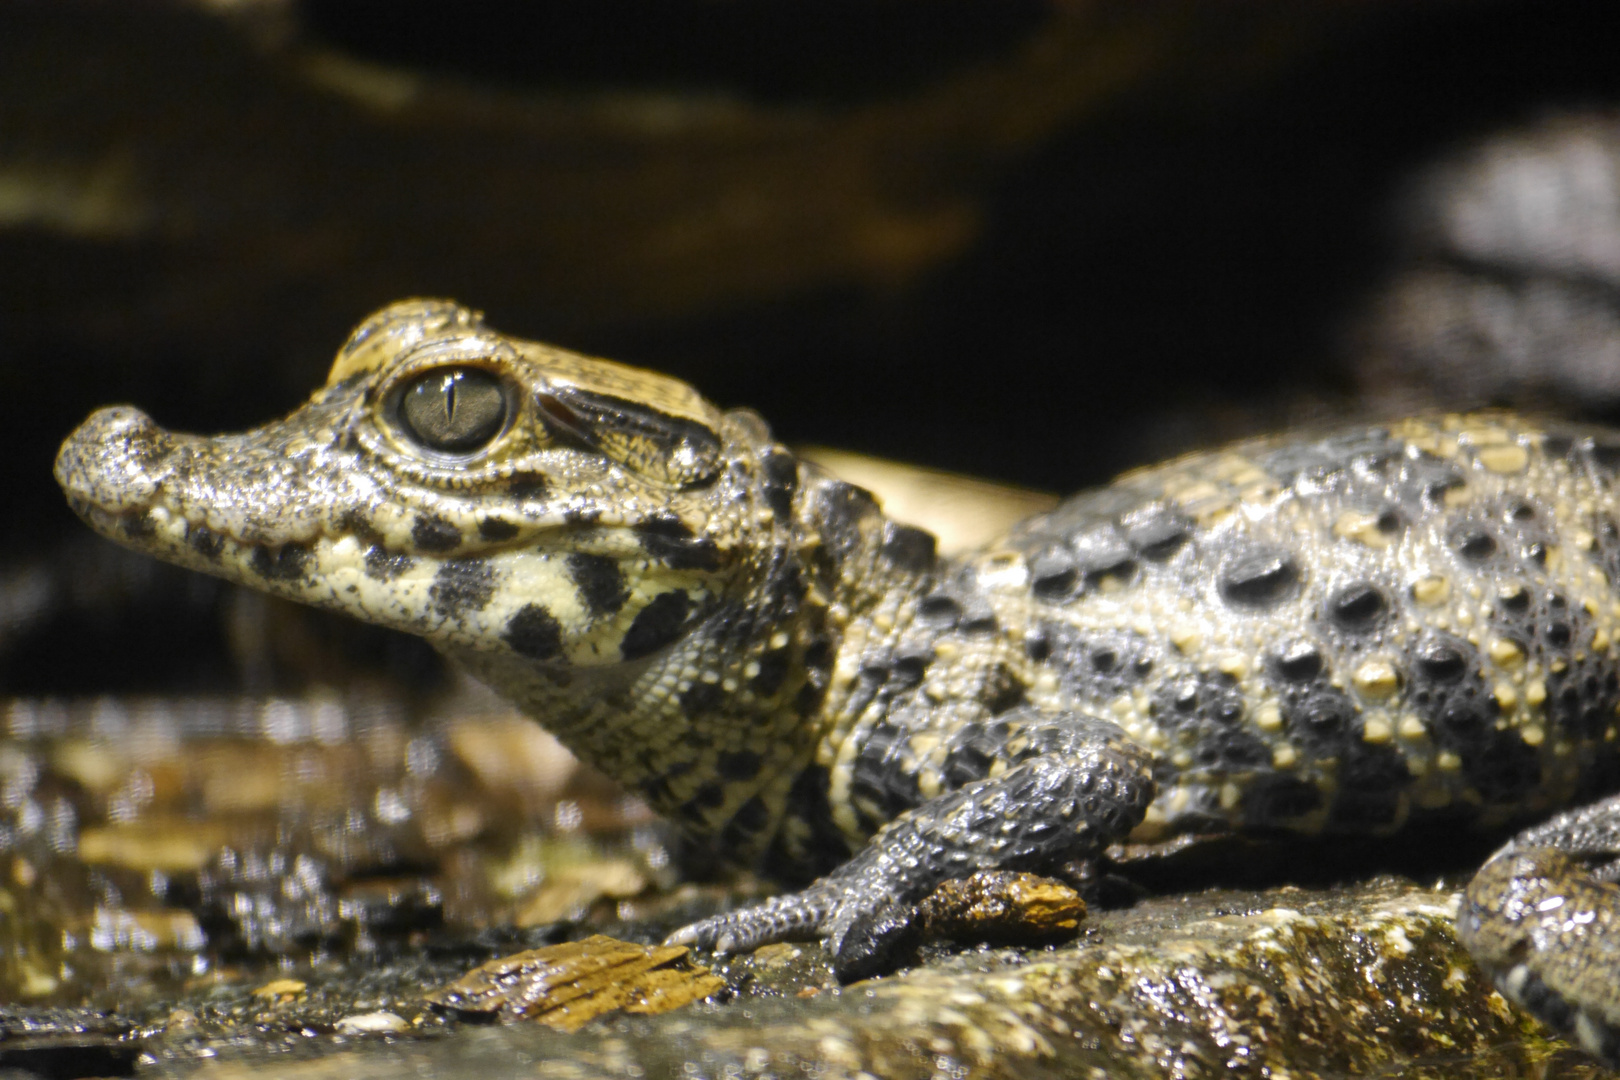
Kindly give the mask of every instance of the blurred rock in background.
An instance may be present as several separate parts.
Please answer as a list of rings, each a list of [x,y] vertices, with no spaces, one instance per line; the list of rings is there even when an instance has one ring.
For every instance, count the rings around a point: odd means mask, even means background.
[[[1392,409],[1426,404],[1452,407],[1516,404],[1612,418],[1620,407],[1620,112],[1598,108],[1560,113],[1470,143],[1419,174],[1404,205],[1405,249],[1387,292],[1376,302],[1365,336],[1352,353],[1362,393]]]

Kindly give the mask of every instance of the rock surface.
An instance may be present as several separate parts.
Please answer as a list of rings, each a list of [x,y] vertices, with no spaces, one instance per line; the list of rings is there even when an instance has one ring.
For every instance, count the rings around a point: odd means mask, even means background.
[[[1450,895],[1391,881],[1341,893],[1211,894],[1150,902],[1131,912],[1106,914],[1079,944],[1036,953],[982,950],[938,958],[904,975],[839,989],[826,987],[807,951],[784,947],[728,967],[737,997],[653,1018],[607,1020],[568,1036],[527,1026],[459,1030],[442,1038],[337,1046],[332,1039],[311,1040],[296,1067],[280,1056],[238,1052],[202,1063],[167,1036],[149,1044],[153,1074],[205,1078],[543,1075],[574,1077],[669,1076],[837,1076],[1138,1077],[1235,1075],[1582,1076],[1593,1070],[1577,1057],[1538,1042],[1471,968],[1450,937]]]
[[[430,714],[411,735],[403,715],[323,699],[225,703],[147,701],[121,714],[109,703],[10,702],[0,765],[0,869],[0,1066],[46,1076],[248,1077],[829,1075],[1138,1076],[1288,1075],[1583,1076],[1592,1068],[1508,1008],[1458,948],[1451,930],[1452,892],[1385,877],[1340,888],[1193,891],[1087,913],[1073,942],[1025,948],[923,944],[917,965],[892,977],[838,988],[817,945],[775,945],[741,957],[706,957],[677,980],[696,1002],[653,1017],[606,1011],[568,1035],[527,1022],[489,1027],[431,1007],[429,994],[490,960],[600,933],[652,945],[672,926],[759,893],[758,883],[674,887],[669,848],[639,813],[552,769],[525,790],[452,748],[513,735],[498,718],[477,734]],[[1024,900],[1068,918],[1079,909],[1036,881],[957,896],[971,923]],[[566,919],[519,928],[519,914],[560,884],[575,898]],[[609,1006],[660,990],[600,978]],[[651,970],[686,960],[613,944]],[[1139,860],[1119,869],[1160,885]],[[569,994],[592,977],[552,979]]]

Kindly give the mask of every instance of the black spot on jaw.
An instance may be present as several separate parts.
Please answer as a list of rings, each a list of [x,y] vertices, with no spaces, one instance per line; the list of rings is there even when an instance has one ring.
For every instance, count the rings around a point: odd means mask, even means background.
[[[617,561],[611,557],[575,552],[567,557],[568,572],[588,610],[595,616],[609,616],[618,612],[627,600],[629,592]]]
[[[520,530],[518,524],[494,517],[485,517],[479,521],[479,534],[482,539],[497,542],[508,540],[518,535]]]
[[[198,553],[208,559],[217,559],[223,548],[225,539],[206,526],[198,524],[189,528],[187,536],[187,543]]]
[[[697,538],[685,524],[672,517],[656,517],[636,525],[635,530],[648,554],[673,569],[715,570],[719,564],[719,553],[713,541],[707,538]]]
[[[381,535],[364,515],[356,510],[349,510],[342,515],[339,522],[340,529],[368,546],[381,544],[383,539]]]
[[[812,678],[803,684],[794,699],[794,709],[802,717],[812,716],[820,709],[826,694],[827,686],[824,678],[818,679]]]
[[[261,577],[269,581],[294,581],[302,579],[305,575],[310,555],[308,548],[302,545],[290,543],[277,548],[256,547],[250,560],[253,570]]]
[[[678,519],[670,516],[661,516],[649,519],[635,526],[636,531],[645,538],[650,536],[670,540],[691,540],[696,536],[691,529]]]
[[[1219,577],[1219,593],[1230,604],[1242,607],[1261,608],[1273,606],[1292,594],[1299,582],[1300,576],[1297,564],[1288,553],[1263,548],[1242,554],[1228,561]]]
[[[502,640],[515,652],[532,660],[549,661],[559,656],[563,651],[562,629],[556,618],[543,606],[531,603],[523,606],[509,619],[502,633]]]
[[[795,777],[784,806],[784,816],[787,821],[797,823],[807,835],[802,844],[788,845],[780,843],[770,851],[763,868],[766,872],[785,880],[807,882],[813,877],[827,872],[847,860],[850,854],[848,842],[832,816],[829,794],[830,782],[828,770],[824,766],[813,765],[806,768]],[[791,836],[796,830],[778,830],[778,837]]]
[[[1326,610],[1329,620],[1340,629],[1353,633],[1367,633],[1377,628],[1389,614],[1391,609],[1390,601],[1383,591],[1368,583],[1356,583],[1339,591],[1328,600]]]
[[[832,643],[827,637],[818,637],[810,642],[806,647],[803,654],[804,664],[813,669],[824,669],[830,666],[833,658]]]
[[[482,610],[494,595],[494,571],[484,559],[454,559],[441,564],[429,589],[429,597],[435,609],[447,618],[457,618],[469,612]]]
[[[124,515],[119,521],[120,529],[126,537],[135,540],[147,539],[154,535],[155,529],[149,509]]]
[[[923,573],[933,568],[936,556],[936,539],[933,534],[921,529],[889,522],[885,527],[880,552],[885,559],[898,569],[913,573]]]
[[[410,569],[415,563],[415,559],[408,555],[391,553],[378,544],[367,548],[365,559],[366,574],[376,580],[383,581],[392,580]]]
[[[621,642],[620,649],[623,660],[635,660],[647,656],[671,644],[678,636],[691,608],[690,598],[684,590],[676,590],[658,595],[638,613]]]
[[[462,541],[461,530],[439,515],[417,515],[412,527],[412,541],[422,551],[433,553],[443,553],[455,549]]]

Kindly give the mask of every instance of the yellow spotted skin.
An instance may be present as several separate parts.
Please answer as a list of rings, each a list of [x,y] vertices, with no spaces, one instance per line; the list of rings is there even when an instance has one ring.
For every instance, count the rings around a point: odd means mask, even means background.
[[[1002,611],[1022,602],[1036,617],[1021,619],[1026,645],[1046,661],[1028,675],[1036,700],[1078,698],[1114,720],[1160,758],[1160,791],[1137,837],[1154,838],[1208,819],[1218,825],[1388,831],[1415,819],[1465,817],[1493,825],[1567,805],[1611,758],[1620,706],[1614,650],[1620,601],[1609,577],[1620,566],[1611,439],[1560,424],[1552,431],[1506,413],[1417,419],[1313,439],[1267,438],[1136,472],[1017,529],[1007,549],[974,560]]]
[[[882,971],[905,938],[917,903],[938,883],[988,869],[1075,873],[1115,841],[1224,830],[1387,833],[1419,821],[1488,826],[1548,813],[1613,785],[1619,701],[1620,436],[1492,412],[1264,438],[1137,471],[1021,524],[988,551],[942,559],[928,533],[887,519],[869,494],[794,458],[748,410],[720,411],[680,381],[495,333],[466,307],[416,299],[373,314],[340,350],[326,386],[289,418],[240,435],[205,438],[169,433],[129,406],[99,411],[63,444],[56,473],[76,510],[99,532],[163,558],[428,638],[684,828],[807,888],[682,930],[674,939],[730,951],[796,935],[822,937],[844,978]],[[1510,905],[1483,895],[1476,909],[1488,938]]]

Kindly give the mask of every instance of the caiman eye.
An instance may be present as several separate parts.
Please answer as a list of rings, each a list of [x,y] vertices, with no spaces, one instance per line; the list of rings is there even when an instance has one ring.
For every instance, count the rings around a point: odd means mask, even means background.
[[[425,447],[445,453],[464,454],[479,450],[494,440],[505,429],[510,409],[510,394],[504,381],[485,369],[473,367],[438,368],[417,378],[405,386],[398,401],[397,415],[406,432]]]

